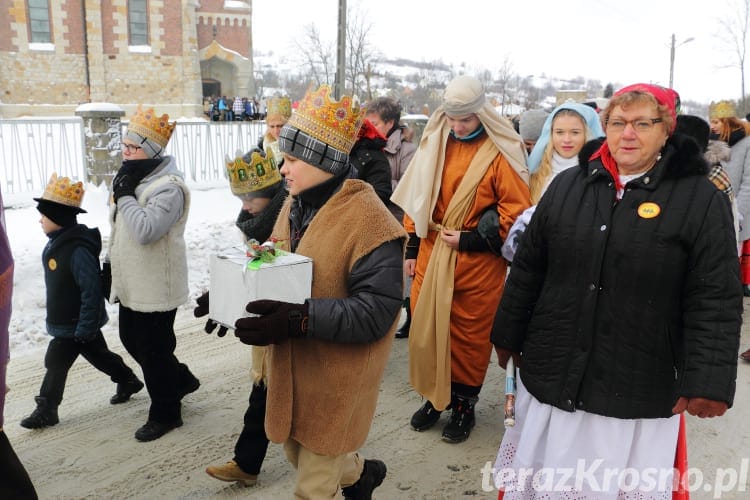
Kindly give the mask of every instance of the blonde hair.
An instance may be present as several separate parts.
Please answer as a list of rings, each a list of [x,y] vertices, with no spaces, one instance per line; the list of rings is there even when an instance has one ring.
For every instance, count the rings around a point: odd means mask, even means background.
[[[593,134],[588,126],[584,117],[574,110],[563,108],[558,111],[553,117],[550,128],[550,139],[545,147],[543,155],[537,170],[531,174],[529,184],[532,204],[537,204],[552,173],[552,159],[554,150],[552,138],[552,131],[554,127],[555,120],[559,117],[564,116],[569,116],[578,118],[584,126],[585,132],[585,142],[593,138]]]
[[[288,122],[289,118],[284,116],[281,114],[273,114],[271,115],[267,115],[265,119],[267,126],[266,130],[263,136],[263,141],[273,142],[277,140],[272,134],[271,136],[270,128],[268,125],[270,121],[275,121],[277,120],[282,122],[282,126]]]

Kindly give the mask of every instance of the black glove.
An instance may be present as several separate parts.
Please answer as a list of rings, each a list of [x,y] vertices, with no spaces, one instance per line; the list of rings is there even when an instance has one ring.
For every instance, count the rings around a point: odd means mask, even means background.
[[[100,274],[101,278],[102,287],[102,291],[105,298],[108,302],[110,299],[112,281],[111,266],[110,262],[104,262],[102,265],[102,269]]]
[[[194,316],[199,317],[206,316],[209,312],[209,292],[205,291],[196,301],[197,305],[194,309]],[[208,319],[203,330],[211,335],[218,325],[218,323],[211,319]],[[222,325],[218,328],[217,336],[222,337],[226,335],[228,328]]]
[[[229,329],[225,326],[221,325],[221,326],[215,321],[211,319],[208,319],[204,327],[204,331],[209,334],[213,333],[217,326],[219,326],[217,333],[217,337],[224,337]]]
[[[259,316],[238,319],[235,324],[235,335],[245,344],[261,346],[281,343],[290,338],[304,336],[307,331],[308,312],[307,303],[297,304],[272,300],[257,300],[247,304],[246,311]]]
[[[205,291],[201,296],[196,299],[197,307],[194,308],[194,316],[197,318],[207,315],[209,312],[209,291]]]
[[[495,207],[493,207],[486,210],[480,217],[477,228],[478,235],[485,240],[487,248],[495,254],[498,255],[502,255],[501,251],[504,242],[503,241],[499,234],[500,226],[499,224],[498,213]]]
[[[420,240],[416,233],[408,233],[409,237],[406,248],[405,259],[416,259],[418,255]]]
[[[120,198],[124,196],[131,196],[135,197],[135,189],[139,182],[129,175],[122,175],[118,174],[113,181],[113,197],[116,204]]]
[[[112,181],[113,197],[116,204],[118,199],[123,196],[135,196],[135,189],[142,179],[146,176],[149,171],[143,168],[138,168],[132,165],[123,164]]]

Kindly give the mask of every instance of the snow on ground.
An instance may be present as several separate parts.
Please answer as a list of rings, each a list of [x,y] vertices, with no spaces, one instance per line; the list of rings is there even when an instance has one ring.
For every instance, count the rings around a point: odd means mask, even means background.
[[[5,214],[9,238],[15,262],[13,301],[13,311],[10,327],[10,348],[13,355],[47,344],[48,337],[45,330],[45,292],[41,253],[47,241],[39,223],[40,215],[32,198],[41,196],[42,192],[29,195],[15,195],[4,200],[6,205]],[[208,264],[210,255],[222,249],[237,244],[241,236],[234,223],[241,206],[240,201],[232,195],[226,182],[208,186],[191,186],[191,205],[185,235],[188,253],[190,300],[181,309],[192,309],[195,305],[193,300],[208,288],[209,280]],[[87,184],[82,206],[88,213],[79,215],[78,221],[90,227],[99,227],[104,242],[103,256],[109,235],[108,206],[109,193],[104,185],[98,186]],[[110,320],[103,328],[104,336],[117,335],[117,306],[107,304]]]

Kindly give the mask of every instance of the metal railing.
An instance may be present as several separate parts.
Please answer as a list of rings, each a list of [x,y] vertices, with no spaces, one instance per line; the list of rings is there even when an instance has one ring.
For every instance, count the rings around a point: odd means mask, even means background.
[[[0,188],[4,194],[32,193],[38,194],[43,191],[52,172],[77,180],[88,181],[85,166],[83,124],[80,117],[67,118],[22,119],[0,120]],[[246,152],[256,146],[265,129],[265,122],[227,122],[179,121],[165,152],[176,157],[178,168],[183,172],[188,183],[200,184],[225,179],[225,156],[233,157],[236,151]]]
[[[59,175],[70,177],[74,180],[84,179],[83,156],[84,140],[81,118],[73,118],[0,120],[0,188],[6,193],[41,192],[46,184],[51,173],[56,171]]]

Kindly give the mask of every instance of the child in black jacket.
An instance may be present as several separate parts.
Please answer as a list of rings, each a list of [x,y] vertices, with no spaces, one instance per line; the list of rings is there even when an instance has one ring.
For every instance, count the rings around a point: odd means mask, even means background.
[[[22,427],[33,429],[56,425],[59,421],[57,409],[62,400],[67,374],[79,354],[118,384],[116,393],[110,400],[111,404],[123,403],[143,388],[143,384],[119,356],[108,349],[100,328],[108,321],[100,275],[99,256],[102,245],[99,230],[77,223],[77,214],[86,212],[80,206],[84,191],[81,182],[72,184],[68,178],[53,174],[41,198],[34,198],[41,216],[40,223],[49,240],[42,253],[45,276],[47,317],[46,324],[48,334],[52,336],[45,357],[46,371],[39,394],[35,399],[38,408],[20,422]]]

